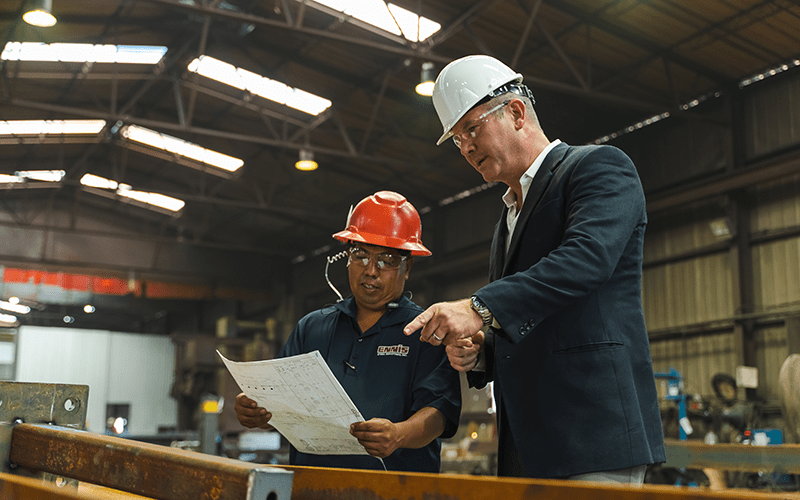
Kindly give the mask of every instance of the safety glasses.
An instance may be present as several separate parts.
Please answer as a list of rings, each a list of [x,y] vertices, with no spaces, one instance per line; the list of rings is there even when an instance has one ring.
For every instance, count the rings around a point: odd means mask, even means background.
[[[391,270],[398,269],[403,261],[407,260],[407,256],[385,253],[380,253],[374,255],[359,247],[350,247],[348,255],[348,263],[365,268],[369,265],[370,260],[374,261],[379,270]]]
[[[491,114],[499,110],[511,102],[509,100],[494,107],[488,111],[480,115],[478,118],[467,124],[462,132],[457,134],[453,134],[452,138],[456,146],[460,149],[463,142],[467,140],[473,140],[480,134],[482,127],[488,120]]]

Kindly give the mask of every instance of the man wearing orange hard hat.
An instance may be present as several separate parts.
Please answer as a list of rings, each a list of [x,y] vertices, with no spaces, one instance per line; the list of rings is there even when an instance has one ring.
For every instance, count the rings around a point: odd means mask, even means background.
[[[332,235],[336,239],[350,244],[349,249],[329,259],[329,263],[346,256],[351,296],[339,300],[336,304],[308,314],[299,321],[278,357],[286,357],[319,350],[329,367],[367,421],[352,424],[351,431],[370,455],[317,455],[302,453],[291,447],[290,462],[294,465],[372,469],[384,469],[383,463],[371,457],[382,458],[386,469],[422,472],[440,472],[440,438],[452,437],[457,430],[461,404],[459,374],[451,366],[443,349],[408,338],[402,328],[424,310],[402,294],[415,258],[432,254],[421,242],[421,221],[416,209],[400,193],[380,191],[360,201],[351,211],[345,229]],[[247,427],[268,428],[272,414],[241,393],[236,399],[234,409],[241,424]]]

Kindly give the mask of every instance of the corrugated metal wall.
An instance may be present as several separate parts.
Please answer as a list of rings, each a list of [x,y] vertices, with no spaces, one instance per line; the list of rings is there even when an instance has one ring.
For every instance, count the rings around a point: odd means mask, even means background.
[[[643,274],[643,297],[646,321],[649,331],[654,332],[663,329],[727,319],[733,315],[734,309],[732,278],[729,253],[723,253],[689,260],[666,264],[645,270]]]
[[[685,390],[688,394],[710,395],[714,393],[711,384],[712,377],[718,373],[727,373],[735,376],[736,356],[734,348],[734,337],[730,332],[680,337],[651,342],[651,352],[655,372],[668,372],[670,368],[674,368],[680,372],[684,378]]]
[[[785,326],[778,326],[761,328],[756,333],[756,356],[759,379],[758,395],[762,398],[776,400],[781,400],[782,394],[778,379],[780,369],[789,354]]]
[[[762,310],[794,306],[800,308],[800,234],[796,235],[789,234],[781,238],[753,245],[753,260],[755,307]],[[751,212],[751,225],[753,233],[768,235],[800,226],[800,175],[789,179],[783,179],[754,189],[755,202]]]
[[[651,217],[645,241],[645,267],[643,273],[643,299],[655,370],[663,373],[674,367],[683,374],[687,393],[712,395],[711,378],[717,373],[735,374],[745,347],[735,325],[745,320],[754,322],[752,347],[755,351],[753,359],[759,374],[758,397],[770,400],[781,400],[778,371],[790,352],[785,317],[800,316],[800,174],[749,188],[728,203],[740,203],[738,209],[748,217],[752,280],[741,279],[745,286],[751,281],[752,307],[740,305],[739,273],[748,266],[740,266],[734,224],[731,235],[718,237],[712,233],[709,223],[723,219],[729,211],[717,200],[707,200],[694,210],[683,207]],[[800,77],[749,91],[743,98],[744,122],[744,164],[800,145]],[[787,162],[798,161],[789,156]],[[675,166],[681,171],[687,166]]]
[[[735,259],[728,250],[695,257],[691,255],[730,239],[730,236],[718,237],[713,234],[709,223],[719,220],[721,213],[715,210],[705,210],[703,215],[692,217],[671,218],[659,224],[648,226],[645,238],[643,282],[643,299],[648,330],[652,332],[682,326],[728,319],[733,315],[735,306],[734,291],[734,273]],[[691,256],[682,259],[685,254]]]
[[[745,102],[745,123],[746,153],[748,158],[758,157],[800,143],[800,79],[795,78],[773,84],[749,95]]]

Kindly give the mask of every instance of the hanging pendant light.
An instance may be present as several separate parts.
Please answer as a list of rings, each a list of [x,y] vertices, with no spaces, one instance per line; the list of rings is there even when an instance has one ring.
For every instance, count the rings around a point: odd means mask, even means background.
[[[295,164],[295,168],[302,171],[312,171],[318,169],[318,163],[314,159],[314,155],[312,150],[306,149],[300,149],[299,154],[299,160]]]
[[[23,16],[24,21],[31,25],[39,27],[49,27],[56,24],[56,19],[52,14],[52,0],[28,0],[27,5],[27,9]]]
[[[431,62],[424,62],[422,65],[420,83],[414,88],[419,95],[428,96],[432,96],[434,85],[434,77],[433,70],[435,65]]]

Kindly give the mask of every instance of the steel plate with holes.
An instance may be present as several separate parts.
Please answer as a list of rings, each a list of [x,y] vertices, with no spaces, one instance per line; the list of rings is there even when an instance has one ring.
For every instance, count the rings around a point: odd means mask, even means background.
[[[12,382],[2,381],[0,385],[0,461],[0,472],[14,472],[8,460],[13,426],[19,423],[50,424],[84,430],[86,421],[89,387],[85,385],[76,385]],[[76,481],[50,474],[42,474],[41,477],[58,485],[77,485]]]

